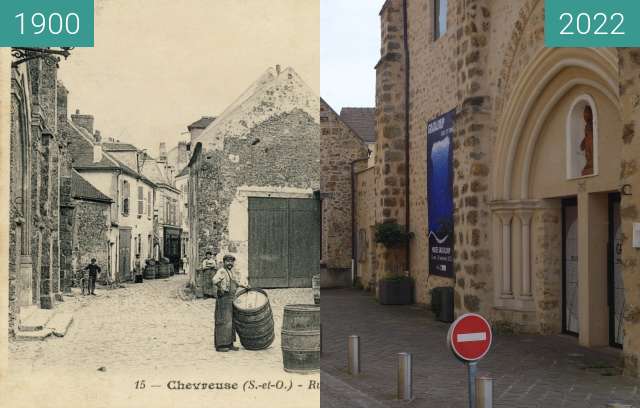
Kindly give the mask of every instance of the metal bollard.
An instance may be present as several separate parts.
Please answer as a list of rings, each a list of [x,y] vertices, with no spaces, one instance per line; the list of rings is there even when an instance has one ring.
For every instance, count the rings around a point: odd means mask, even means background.
[[[476,387],[476,408],[493,408],[493,378],[482,376],[476,378],[475,389]]]
[[[402,353],[398,353],[398,366],[397,389],[397,399],[407,401],[413,399],[412,390],[412,354],[404,352]]]
[[[348,373],[351,375],[359,375],[361,371],[360,362],[360,340],[359,336],[355,335],[350,335],[348,338]]]

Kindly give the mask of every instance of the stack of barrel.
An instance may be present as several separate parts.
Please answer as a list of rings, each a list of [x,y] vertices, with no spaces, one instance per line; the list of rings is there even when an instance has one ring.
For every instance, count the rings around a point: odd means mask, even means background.
[[[275,338],[274,329],[274,323],[271,308],[267,294],[262,289],[254,288],[242,288],[236,295],[234,302],[233,323],[241,343],[246,350],[260,350],[265,349],[271,345]]]
[[[288,372],[304,374],[318,372],[320,368],[320,309],[319,305],[294,304],[294,305],[285,305],[283,318],[281,344],[282,349],[284,370]]]
[[[143,273],[144,279],[155,279],[157,275],[158,266],[153,259],[149,259],[147,260],[146,261],[146,265]]]

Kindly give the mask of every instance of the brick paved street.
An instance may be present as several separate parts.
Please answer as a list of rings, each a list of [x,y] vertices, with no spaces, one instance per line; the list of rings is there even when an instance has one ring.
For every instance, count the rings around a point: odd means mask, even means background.
[[[65,372],[85,373],[92,377],[104,366],[104,375],[124,377],[128,382],[127,387],[133,388],[134,372],[147,376],[154,373],[164,373],[156,376],[163,386],[171,374],[178,379],[203,379],[215,381],[231,378],[241,381],[255,376],[265,379],[291,379],[305,385],[312,379],[319,380],[319,375],[304,376],[287,374],[283,371],[279,332],[281,328],[283,307],[291,303],[313,303],[312,289],[288,289],[268,291],[275,321],[276,340],[269,349],[261,351],[248,351],[241,348],[238,352],[216,353],[213,346],[213,299],[183,299],[179,294],[187,281],[183,274],[166,280],[147,280],[142,284],[127,284],[125,288],[108,290],[98,288],[95,297],[87,296],[65,297],[65,302],[57,306],[57,311],[73,311],[74,321],[64,338],[51,337],[44,341],[20,342],[10,343],[10,368],[22,376],[33,374],[49,376]],[[316,403],[303,406],[317,406],[318,391],[304,394]],[[298,394],[298,402],[288,406],[301,406]]]
[[[431,312],[415,306],[380,306],[371,295],[359,291],[345,290],[322,290],[323,349],[322,362],[322,408],[343,407],[466,407],[466,368],[453,358],[446,345],[447,324],[434,321]],[[496,336],[491,352],[479,365],[479,374],[490,374],[495,380],[494,407],[569,407],[574,408],[603,407],[612,402],[625,403],[640,408],[639,383],[634,379],[622,376],[617,366],[617,351],[606,349],[597,351],[579,347],[575,339],[567,336]],[[415,399],[409,403],[395,402],[397,352],[409,352],[413,354]],[[363,375],[352,379],[346,372],[346,338],[353,333],[361,336]],[[352,399],[344,394],[351,393]]]

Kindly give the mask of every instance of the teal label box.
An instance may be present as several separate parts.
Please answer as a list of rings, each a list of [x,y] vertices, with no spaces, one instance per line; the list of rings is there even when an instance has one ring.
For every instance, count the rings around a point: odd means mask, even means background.
[[[0,0],[0,47],[94,47],[94,0]]]
[[[640,0],[545,0],[545,46],[550,47],[636,47],[640,46]]]

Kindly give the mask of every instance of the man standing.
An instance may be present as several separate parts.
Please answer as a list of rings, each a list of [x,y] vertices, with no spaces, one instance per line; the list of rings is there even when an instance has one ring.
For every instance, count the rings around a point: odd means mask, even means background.
[[[205,258],[202,263],[202,269],[212,269],[210,268],[216,269],[217,265],[216,260],[214,255],[211,251],[207,251],[205,257]]]
[[[89,294],[96,296],[95,295],[95,287],[97,276],[101,271],[101,269],[96,263],[96,259],[92,257],[91,263],[83,269],[89,271],[89,279],[88,284]]]
[[[233,303],[238,286],[237,282],[234,278],[232,270],[235,262],[235,257],[231,255],[225,255],[223,259],[223,268],[219,269],[213,277],[212,280],[214,287],[217,291],[217,299],[215,305],[215,323],[214,340],[216,351],[222,352],[235,351],[240,350],[234,346],[235,338],[235,330],[233,326]]]

